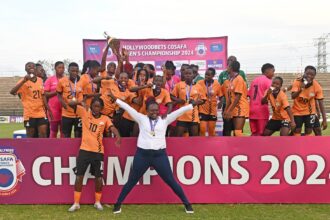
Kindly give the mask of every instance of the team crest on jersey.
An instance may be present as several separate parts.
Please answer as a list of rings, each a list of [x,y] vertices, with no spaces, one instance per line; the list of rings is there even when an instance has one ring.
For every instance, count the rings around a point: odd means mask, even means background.
[[[25,174],[25,169],[22,163],[18,158],[13,148],[7,148],[9,147],[1,148],[0,146],[0,196],[10,196],[14,194],[18,191],[19,187],[19,185],[22,181],[22,178]]]
[[[276,107],[279,107],[280,105],[279,101],[278,103],[277,101],[275,104]]]
[[[314,97],[315,95],[316,94],[312,92],[308,95],[311,97]]]
[[[161,104],[162,100],[160,99],[156,99],[156,102],[159,104]]]
[[[104,125],[104,122],[102,121],[98,124],[100,125]]]
[[[197,55],[202,56],[206,55],[207,47],[203,44],[205,43],[199,43],[195,48],[195,50],[197,54]]]

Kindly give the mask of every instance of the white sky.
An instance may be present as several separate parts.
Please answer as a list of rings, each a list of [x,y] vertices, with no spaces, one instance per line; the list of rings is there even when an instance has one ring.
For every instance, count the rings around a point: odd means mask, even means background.
[[[1,29],[0,40],[0,75],[15,74],[24,71],[24,64],[28,61],[36,61],[40,59],[44,59],[56,61],[68,58],[82,64],[82,39],[102,39],[105,29],[111,35],[121,38],[170,38],[228,36],[229,41],[228,53],[236,55],[241,63],[243,69],[249,73],[258,72],[262,64],[268,62],[273,63],[278,72],[300,71],[301,67],[309,64],[316,65],[316,56],[317,51],[314,46],[313,39],[330,32],[330,0],[275,0],[241,0],[231,1],[209,0],[198,1],[190,0],[81,0],[58,0],[54,1],[40,0],[19,1],[15,0],[2,0],[0,8],[0,25]]]

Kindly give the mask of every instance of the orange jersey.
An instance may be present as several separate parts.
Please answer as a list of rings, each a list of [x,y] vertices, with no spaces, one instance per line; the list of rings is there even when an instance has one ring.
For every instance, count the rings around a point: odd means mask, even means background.
[[[37,80],[34,82],[30,80],[29,80],[22,85],[17,92],[18,96],[19,95],[22,102],[23,108],[23,114],[24,120],[29,120],[29,118],[44,118],[46,117],[45,108],[43,100],[44,91],[43,88],[43,82],[41,78],[37,77]],[[17,84],[24,80],[22,79],[21,79]]]
[[[87,73],[82,75],[79,82],[80,82],[82,88],[83,94],[83,95],[87,95],[96,94],[97,86],[97,84],[93,83],[92,80],[93,80],[89,74]],[[85,102],[86,102],[86,105],[89,109],[92,99],[92,98],[87,98]]]
[[[101,115],[98,119],[93,116],[91,111],[87,111],[84,107],[80,106],[77,106],[76,111],[77,115],[82,118],[82,140],[81,144],[80,149],[87,151],[100,153],[104,153],[104,147],[102,142],[103,136],[104,131],[107,131],[113,125],[109,118],[107,116],[103,115]]]
[[[200,85],[194,85],[190,86],[185,83],[183,81],[176,84],[172,92],[172,95],[176,97],[186,101],[183,105],[181,104],[178,105],[179,108],[184,106],[189,105],[189,101],[190,99],[195,100],[199,99],[206,100],[206,96],[203,92],[203,90]],[[186,112],[177,119],[178,121],[193,122],[198,122],[199,124],[199,115],[198,106],[195,106],[194,109]]]
[[[284,93],[281,89],[276,98],[275,98],[273,94],[271,93],[267,98],[270,102],[273,112],[272,119],[275,120],[285,120],[290,121],[290,118],[286,110],[290,105],[289,104],[288,99],[285,93]]]
[[[233,104],[234,101],[237,93],[241,94],[241,96],[238,103],[233,110],[232,115],[234,117],[249,117],[249,105],[247,97],[247,86],[243,78],[239,75],[238,75],[233,79],[229,80],[228,93],[228,97],[230,100],[230,104]]]
[[[79,82],[79,80],[76,84],[69,79],[69,77],[64,77],[60,79],[57,86],[56,91],[61,94],[64,101],[67,105],[67,109],[66,109],[62,107],[62,116],[66,117],[73,118],[77,117],[77,115],[74,111],[68,104],[71,100],[72,102],[73,96],[79,102],[81,102],[83,99],[82,88]]]
[[[294,101],[292,109],[293,115],[307,115],[316,114],[316,104],[315,100],[318,99],[323,99],[323,92],[322,88],[319,83],[315,80],[313,80],[312,85],[307,88],[304,88],[297,98],[294,99]],[[293,83],[291,92],[297,92],[301,90],[300,85],[303,83],[302,80],[298,80],[296,79]]]
[[[117,82],[115,81],[118,81],[114,79],[110,79],[108,80],[102,80],[101,83],[101,88],[100,93],[102,94],[106,93],[107,95],[109,91],[112,86],[118,86]],[[129,79],[127,84],[127,88],[129,89],[137,85],[135,83],[133,80]]]
[[[100,77],[105,78],[109,75],[108,74],[106,70],[105,70],[99,73],[99,75]]]
[[[145,114],[147,114],[146,105],[146,100],[150,97],[155,97],[155,101],[159,104],[167,105],[167,104],[172,102],[170,96],[169,92],[166,90],[162,88],[160,94],[157,96],[155,96],[152,88],[148,88],[141,90],[141,95],[143,99],[142,106],[140,109],[140,113]]]
[[[223,95],[222,90],[220,85],[218,81],[214,80],[209,86],[205,81],[206,80],[201,80],[196,83],[199,85],[200,85],[203,91],[207,98],[205,103],[203,105],[199,106],[199,113],[205,114],[208,115],[212,115],[216,116],[217,114],[217,105],[218,97],[224,96]]]

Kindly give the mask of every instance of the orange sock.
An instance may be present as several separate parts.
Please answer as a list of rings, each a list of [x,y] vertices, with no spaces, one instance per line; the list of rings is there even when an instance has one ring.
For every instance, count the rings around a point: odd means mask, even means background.
[[[74,191],[74,202],[75,204],[79,204],[80,202],[81,192]]]
[[[294,133],[294,136],[301,136],[301,133]]]
[[[100,203],[101,197],[102,197],[102,193],[100,192],[95,192],[95,203]]]
[[[235,137],[236,136],[238,137],[243,136],[242,130],[234,130]]]

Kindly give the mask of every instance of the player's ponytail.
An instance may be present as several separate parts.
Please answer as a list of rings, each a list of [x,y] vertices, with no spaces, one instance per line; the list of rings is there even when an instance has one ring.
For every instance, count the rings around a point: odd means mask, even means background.
[[[83,68],[81,74],[82,75],[86,73],[87,73],[87,72],[90,67],[90,62],[92,61],[88,60],[83,64]]]

